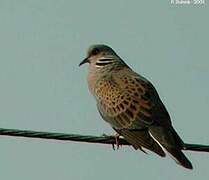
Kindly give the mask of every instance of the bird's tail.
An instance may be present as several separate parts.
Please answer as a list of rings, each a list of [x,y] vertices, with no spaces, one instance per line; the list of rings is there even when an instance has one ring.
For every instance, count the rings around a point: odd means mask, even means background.
[[[188,158],[186,157],[182,151],[183,150],[189,150],[189,146],[185,145],[173,128],[172,127],[168,128],[154,126],[149,129],[150,130],[149,132],[151,136],[163,149],[167,151],[172,158],[173,159],[177,162],[176,163],[188,169],[193,169],[192,165]],[[190,149],[192,149],[191,147]],[[185,146],[185,149],[184,147]]]
[[[205,145],[193,144],[184,144],[184,146],[182,150],[196,151],[203,152],[209,152],[209,145]]]
[[[192,165],[190,161],[188,159],[183,153],[181,150],[175,148],[167,147],[165,148],[169,154],[176,162],[178,164],[188,169],[193,169]]]
[[[191,169],[192,169],[192,165],[190,161],[187,158],[182,152],[183,151],[176,149],[172,148],[168,147],[170,148],[166,148],[166,149],[174,160],[179,164],[186,168]],[[209,152],[209,146],[207,145],[191,144],[184,144],[183,148],[181,149],[184,150],[196,151],[203,152]]]

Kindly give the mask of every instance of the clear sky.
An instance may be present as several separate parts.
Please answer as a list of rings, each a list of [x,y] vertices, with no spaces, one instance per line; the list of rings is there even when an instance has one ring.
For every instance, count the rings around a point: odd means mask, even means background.
[[[107,0],[103,1],[91,0],[87,1],[59,0],[20,0],[16,1],[8,0],[0,0],[0,128],[9,128],[96,135],[109,134],[113,133],[109,125],[103,122],[96,109],[95,101],[88,91],[86,79],[87,67],[78,67],[79,62],[84,58],[89,45],[97,43],[104,43],[110,45],[133,69],[153,82],[169,112],[175,129],[186,142],[209,144],[209,48],[209,20],[208,22],[209,12],[208,1],[203,5],[172,5],[169,0],[165,1],[127,1],[123,0],[119,1]],[[151,152],[147,155],[130,147],[124,147],[114,152],[110,146],[106,145],[91,144],[22,138],[6,137],[1,136],[0,141],[0,179],[9,180],[17,179],[26,180],[35,180],[39,179],[50,180],[73,180],[140,179],[171,180],[182,179],[186,180],[207,179],[209,175],[209,154],[205,153],[185,152],[195,168],[192,172],[177,165],[169,157],[161,158]]]

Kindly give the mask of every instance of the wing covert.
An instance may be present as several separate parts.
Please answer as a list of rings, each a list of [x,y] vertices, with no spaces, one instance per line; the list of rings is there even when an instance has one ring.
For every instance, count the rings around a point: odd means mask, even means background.
[[[157,95],[153,86],[147,81],[143,79],[137,75],[132,76],[128,76],[123,74],[118,73],[111,76],[107,76],[106,78],[102,78],[96,85],[95,91],[95,95],[97,100],[97,105],[98,109],[104,120],[111,124],[112,128],[121,129],[127,128],[132,129],[142,129],[149,126],[156,121],[155,117],[156,101],[154,98],[159,99],[158,95]]]

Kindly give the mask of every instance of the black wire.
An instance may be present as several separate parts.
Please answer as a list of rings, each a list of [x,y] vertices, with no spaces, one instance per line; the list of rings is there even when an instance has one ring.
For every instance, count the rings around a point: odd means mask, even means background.
[[[70,141],[84,142],[91,143],[110,144],[114,145],[116,142],[115,136],[105,136],[107,135],[101,136],[92,136],[88,135],[70,134],[61,133],[45,132],[36,131],[26,130],[10,129],[0,128],[0,135],[9,136],[25,137],[30,138],[49,139],[55,140]],[[118,144],[121,145],[130,145],[126,140],[122,138],[118,138]]]

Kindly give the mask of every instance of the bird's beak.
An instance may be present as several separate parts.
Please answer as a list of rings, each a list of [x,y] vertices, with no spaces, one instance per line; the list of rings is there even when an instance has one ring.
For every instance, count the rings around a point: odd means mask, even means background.
[[[84,59],[79,65],[80,66],[86,63],[89,63],[89,61],[88,57]]]

